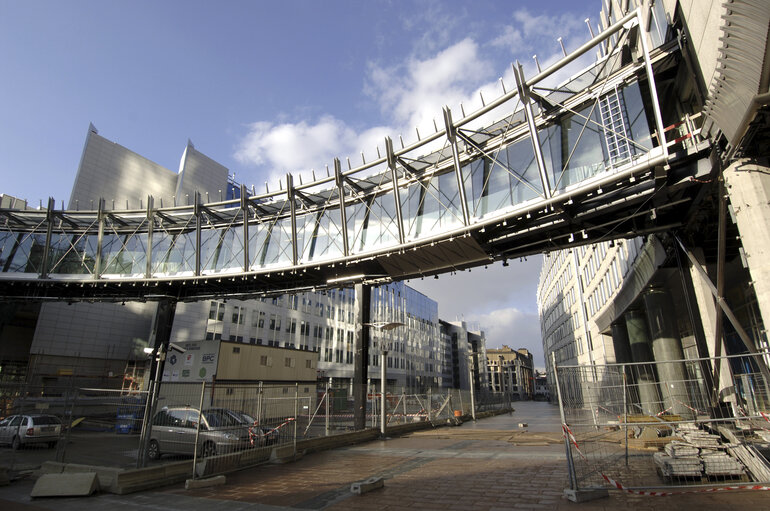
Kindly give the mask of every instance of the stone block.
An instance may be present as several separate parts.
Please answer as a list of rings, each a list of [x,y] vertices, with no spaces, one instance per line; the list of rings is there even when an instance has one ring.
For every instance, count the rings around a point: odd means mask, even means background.
[[[34,498],[41,497],[70,496],[88,496],[99,489],[97,474],[94,472],[81,472],[75,473],[44,474],[38,478],[31,492],[30,496]]]
[[[185,483],[185,489],[192,489],[205,488],[222,485],[226,483],[226,477],[223,475],[216,476],[202,479],[187,479]]]
[[[351,491],[352,493],[360,495],[376,489],[384,487],[384,480],[380,477],[372,477],[366,480],[354,483],[351,486]]]

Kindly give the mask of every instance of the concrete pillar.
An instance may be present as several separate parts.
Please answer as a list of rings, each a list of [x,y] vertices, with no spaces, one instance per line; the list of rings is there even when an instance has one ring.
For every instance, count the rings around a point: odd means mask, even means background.
[[[670,295],[664,289],[654,288],[645,292],[643,296],[646,308],[648,325],[653,354],[656,365],[664,408],[672,413],[690,418],[693,412],[687,407],[690,401],[687,389],[687,373],[683,361],[684,357],[673,305]]]
[[[628,333],[625,322],[621,321],[617,321],[611,324],[611,331],[612,339],[615,355],[615,362],[620,364],[632,362]]]
[[[748,160],[740,160],[727,167],[723,172],[725,183],[745,254],[760,312],[766,329],[770,327],[770,258],[770,194],[770,167]]]
[[[645,316],[643,312],[635,310],[625,312],[624,316],[632,360],[634,363],[653,362],[653,357],[648,336]],[[661,411],[660,400],[654,369],[652,365],[635,365],[632,370],[634,375],[633,379],[637,387],[639,405],[642,413],[652,415],[656,414]]]

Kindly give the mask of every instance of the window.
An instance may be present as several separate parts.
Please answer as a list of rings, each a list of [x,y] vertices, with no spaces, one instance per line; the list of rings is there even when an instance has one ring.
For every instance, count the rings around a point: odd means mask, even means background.
[[[308,359],[306,361],[305,367],[309,369],[312,368],[312,360]]]
[[[268,357],[266,355],[262,355],[261,357],[260,355],[260,365],[265,366],[267,366],[268,361]]]
[[[237,354],[241,353],[240,352],[240,347],[233,347],[232,349],[232,353]]]

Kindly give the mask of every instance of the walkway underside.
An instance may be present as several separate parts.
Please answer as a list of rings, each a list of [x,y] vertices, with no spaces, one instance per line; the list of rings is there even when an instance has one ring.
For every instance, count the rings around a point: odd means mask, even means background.
[[[258,195],[242,186],[239,199],[204,205],[197,193],[190,204],[158,208],[150,196],[144,210],[119,211],[99,199],[97,211],[57,211],[52,200],[46,210],[0,210],[0,297],[9,300],[193,300],[219,296],[248,297],[432,276],[568,247],[679,228],[693,216],[711,183],[710,144],[700,139],[695,116],[680,113],[675,96],[669,93],[683,63],[676,42],[649,51],[638,12],[633,11],[546,70],[526,79],[522,66],[513,65],[514,86],[502,84],[502,95],[455,121],[448,107],[434,133],[398,150],[388,137],[378,159],[344,171],[338,158],[325,177],[297,185],[289,174],[280,190]],[[665,91],[669,105],[659,105],[658,90]]]

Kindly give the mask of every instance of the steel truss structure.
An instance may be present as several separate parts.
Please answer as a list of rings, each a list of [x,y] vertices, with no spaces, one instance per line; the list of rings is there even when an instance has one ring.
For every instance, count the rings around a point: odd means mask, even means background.
[[[655,70],[679,51],[675,45],[648,50],[640,11],[633,11],[546,70],[527,79],[520,64],[513,65],[516,86],[482,108],[457,120],[448,107],[443,110],[443,125],[413,145],[398,147],[387,137],[383,156],[344,171],[338,158],[325,178],[298,184],[287,174],[284,189],[254,196],[243,186],[239,200],[203,204],[197,193],[193,205],[156,208],[150,196],[145,210],[109,210],[101,199],[95,211],[56,210],[52,199],[45,210],[0,210],[0,295],[6,298],[85,300],[163,299],[188,300],[225,295],[243,297],[347,285],[357,282],[375,283],[431,275],[600,240],[633,236],[679,226],[697,191],[698,160],[708,148],[688,116],[673,129],[664,127],[655,84]]]

